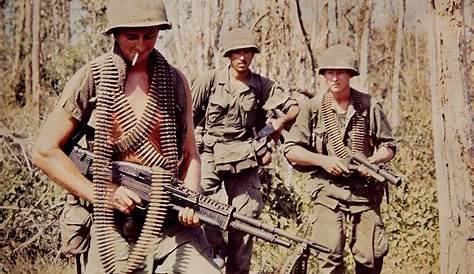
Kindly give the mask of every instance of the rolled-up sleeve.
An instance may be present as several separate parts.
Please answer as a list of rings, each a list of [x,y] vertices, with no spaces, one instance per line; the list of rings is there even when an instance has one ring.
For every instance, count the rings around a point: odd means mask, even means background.
[[[275,82],[264,77],[262,77],[262,83],[264,92],[265,90],[263,109],[267,110],[278,109],[286,114],[290,107],[294,105],[298,105],[298,101],[291,97],[290,93],[283,88],[282,86]]]
[[[93,83],[93,79],[91,74],[89,65],[85,65],[76,72],[66,84],[64,88],[58,103],[60,104],[62,108],[74,118],[81,122],[87,122],[91,115],[92,111],[92,106],[91,102],[95,96],[95,91]]]
[[[369,133],[376,147],[386,146],[391,148],[395,153],[397,146],[397,141],[392,132],[392,129],[386,116],[383,110],[381,103],[378,101],[371,103],[372,106],[370,110],[370,131]]]
[[[284,153],[286,153],[294,146],[298,145],[303,147],[307,149],[310,149],[312,142],[312,130],[314,121],[315,113],[314,104],[313,100],[308,100],[303,103],[300,108],[300,111],[296,119],[296,120],[285,139]]]

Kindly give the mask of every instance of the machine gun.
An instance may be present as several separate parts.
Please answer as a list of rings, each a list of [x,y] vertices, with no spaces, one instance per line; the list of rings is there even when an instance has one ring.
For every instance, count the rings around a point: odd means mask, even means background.
[[[183,183],[177,179],[174,179],[165,189],[171,196],[171,202],[168,208],[178,211],[184,208],[188,207],[193,209],[202,222],[216,226],[223,230],[228,230],[231,228],[248,233],[271,243],[277,244],[288,248],[292,246],[292,242],[299,244],[303,244],[309,248],[324,252],[331,252],[328,248],[306,239],[297,236],[272,226],[265,224],[260,221],[237,213],[235,207],[225,204],[219,202],[203,195],[196,193],[184,187]],[[138,194],[143,201],[148,202],[151,200],[149,194],[151,187],[151,169],[137,164],[121,161],[113,161],[112,168],[113,180]],[[78,146],[74,146],[69,155],[69,157],[86,177],[91,179],[93,172],[92,167],[93,153]]]
[[[357,170],[361,166],[366,167],[368,171],[370,176],[380,182],[388,182],[398,187],[401,183],[401,176],[394,174],[389,170],[385,167],[387,166],[374,164],[369,161],[366,156],[361,153],[354,153],[346,159],[348,166],[349,170]]]

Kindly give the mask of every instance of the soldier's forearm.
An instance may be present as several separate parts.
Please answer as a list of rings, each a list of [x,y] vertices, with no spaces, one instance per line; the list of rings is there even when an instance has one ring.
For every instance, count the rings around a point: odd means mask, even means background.
[[[373,155],[369,157],[369,161],[376,164],[379,163],[385,163],[391,160],[394,156],[394,152],[390,147],[386,146],[382,146],[377,149],[377,150]]]
[[[34,148],[32,153],[33,163],[47,175],[52,180],[57,184],[73,194],[92,203],[94,199],[94,195],[93,184],[88,179],[84,177],[74,164],[60,148],[43,149],[39,148]]]
[[[288,110],[285,116],[284,125],[287,130],[292,126],[295,120],[298,115],[300,109],[298,105],[292,105]]]
[[[292,146],[286,153],[285,155],[288,160],[294,164],[302,166],[321,166],[325,156],[324,155],[312,152],[300,146],[295,145],[297,146]]]

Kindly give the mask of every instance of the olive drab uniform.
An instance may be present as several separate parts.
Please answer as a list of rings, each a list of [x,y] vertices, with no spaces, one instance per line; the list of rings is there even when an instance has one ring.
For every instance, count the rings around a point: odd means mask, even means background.
[[[382,220],[380,214],[380,205],[384,191],[383,185],[372,182],[355,174],[349,177],[335,177],[329,174],[322,168],[311,168],[312,179],[306,183],[307,192],[312,194],[314,203],[313,212],[313,240],[332,249],[332,253],[327,254],[319,253],[323,260],[320,265],[322,273],[343,273],[342,265],[344,242],[344,231],[343,220],[347,215],[352,225],[351,249],[356,261],[369,267],[373,267],[375,259],[383,257],[388,251],[387,241]],[[344,143],[351,148],[354,134],[353,117],[360,114],[365,120],[365,127],[366,140],[365,155],[371,155],[374,147],[387,146],[395,149],[395,142],[380,103],[370,96],[352,89],[350,93],[362,99],[363,105],[361,110],[356,110],[353,104],[349,105],[346,117],[339,117],[338,127],[344,136]],[[321,108],[323,94],[303,104],[295,123],[287,136],[285,151],[295,145],[300,145],[313,152],[329,155],[335,155],[335,151],[328,139],[328,130],[324,124]],[[335,112],[334,105],[330,109]]]
[[[259,119],[265,119],[265,112],[274,109],[279,109],[286,113],[289,108],[297,103],[278,84],[267,78],[252,72],[250,77],[246,84],[230,80],[229,67],[221,70],[207,73],[203,75],[194,82],[192,89],[194,122],[196,126],[203,127],[202,134],[202,151],[201,155],[202,175],[201,183],[205,194],[236,207],[239,213],[255,218],[260,215],[263,205],[256,153],[256,149],[252,141],[258,129]],[[227,273],[248,273],[250,265],[252,242],[250,235],[230,230],[228,236],[228,241],[226,269]],[[223,242],[222,233],[206,226],[206,236],[211,245],[221,249]],[[227,195],[222,195],[222,187]]]
[[[319,253],[318,257],[319,261],[320,273],[344,273],[343,254],[345,242],[345,220],[349,223],[350,230],[349,245],[356,262],[356,273],[380,273],[382,267],[383,257],[388,253],[388,245],[383,223],[380,213],[380,205],[384,192],[384,185],[361,176],[356,172],[348,176],[334,176],[325,171],[322,167],[302,167],[302,171],[310,172],[312,178],[304,184],[313,199],[312,216],[312,223],[313,229],[312,240],[331,249],[329,254]],[[284,153],[288,152],[293,146],[300,146],[312,152],[327,155],[334,155],[340,157],[340,152],[336,138],[342,139],[341,147],[356,152],[361,152],[368,157],[372,155],[375,149],[386,146],[396,152],[396,142],[380,102],[371,96],[350,88],[350,102],[347,110],[344,114],[337,113],[335,103],[328,99],[330,90],[310,99],[302,105],[298,116],[286,139]],[[324,69],[345,69],[351,71],[353,75],[358,75],[356,63],[347,48],[338,45],[328,49],[321,59],[320,75]]]

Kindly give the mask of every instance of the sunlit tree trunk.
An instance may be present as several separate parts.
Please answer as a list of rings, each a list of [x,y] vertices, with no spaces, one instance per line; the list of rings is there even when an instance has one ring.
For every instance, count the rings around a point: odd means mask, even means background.
[[[337,24],[337,4],[336,0],[328,0],[327,9],[328,7],[328,46],[333,45],[339,42],[339,36]]]
[[[467,37],[470,35],[463,16],[462,0],[436,0],[429,2],[429,13],[431,17],[431,22],[429,28],[430,84],[432,103],[434,146],[438,192],[440,227],[440,273],[445,274],[455,273],[460,274],[473,273],[474,244],[473,215],[474,166],[473,125],[472,97],[470,78],[472,71],[471,49]]]
[[[307,52],[307,55],[309,59],[310,67],[312,73],[312,77],[313,78],[309,79],[312,87],[314,85],[316,77],[317,77],[316,68],[316,63],[314,54],[312,49],[311,44],[310,38],[306,29],[303,21],[301,9],[300,0],[296,0],[294,1],[297,13],[297,17],[298,27],[299,28],[304,40],[304,44]]]
[[[372,0],[366,0],[364,5],[362,11],[364,15],[361,38],[360,41],[360,59],[359,72],[360,70],[359,82],[361,86],[367,88],[368,84],[367,82],[368,70],[368,59],[369,47],[370,25],[372,10],[372,4],[373,6]]]
[[[391,119],[391,124],[396,131],[400,123],[399,102],[400,74],[402,51],[403,34],[404,24],[405,4],[405,0],[398,0],[399,7],[398,12],[397,33],[395,46],[394,59],[394,66],[392,79],[391,102],[391,111],[390,115]]]
[[[0,37],[0,45],[4,45],[6,44],[5,41],[5,23],[4,12],[3,14],[5,4],[5,0],[0,0]]]
[[[21,61],[22,53],[22,47],[23,43],[22,42],[24,38],[25,16],[25,5],[24,1],[17,1],[17,8],[15,25],[15,29],[14,56],[13,60],[12,71],[9,83],[10,83],[10,87],[14,90],[15,94],[15,98],[17,102],[21,104],[24,99],[23,91],[19,91],[17,86],[21,81],[20,77],[21,67],[22,59]]]
[[[33,0],[33,20],[32,18],[33,25],[32,32],[33,30],[32,41],[33,41],[32,46],[31,59],[32,57],[32,93],[33,91],[32,101],[35,113],[38,114],[34,117],[38,117],[38,122],[40,115],[40,91],[41,93],[40,84],[40,49],[41,51],[40,42],[40,14],[41,0]]]
[[[32,34],[32,5],[31,0],[24,0],[25,4],[25,27],[24,25],[25,38],[23,41],[24,52],[25,54],[23,62],[24,70],[25,96],[31,100],[32,96],[32,85],[31,56]]]
[[[234,0],[233,3],[233,10],[231,26],[234,27],[240,27],[242,26],[241,21],[241,17],[242,13],[241,8],[241,0]]]

